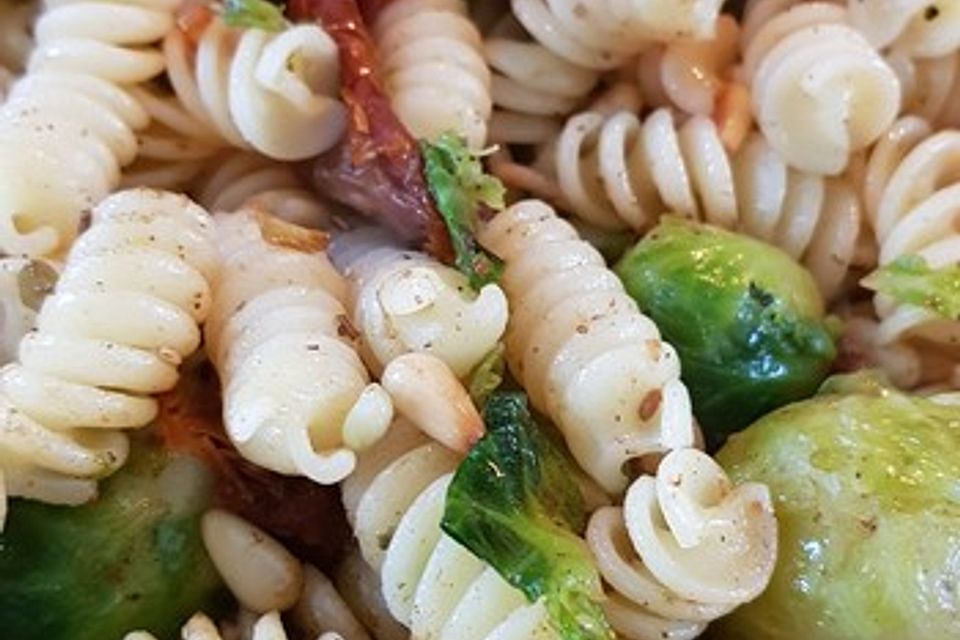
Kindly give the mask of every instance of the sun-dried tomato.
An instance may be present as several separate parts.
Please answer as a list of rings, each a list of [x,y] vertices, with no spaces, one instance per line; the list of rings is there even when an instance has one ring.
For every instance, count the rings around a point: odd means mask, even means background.
[[[369,34],[359,6],[355,0],[292,0],[287,10],[295,20],[317,20],[338,44],[341,62],[342,97],[350,112],[348,133],[343,142],[312,162],[310,169],[312,179],[318,191],[366,214],[376,217],[406,240],[419,243],[434,256],[446,261],[452,260],[452,251],[445,227],[431,200],[423,172],[423,162],[417,142],[396,116],[378,75],[376,48]]]
[[[301,559],[327,570],[335,566],[350,535],[337,487],[321,487],[303,478],[288,477],[265,470],[245,460],[230,443],[222,425],[219,386],[216,374],[208,364],[186,368],[179,384],[173,391],[160,397],[160,413],[157,419],[157,431],[167,449],[196,457],[208,465],[215,477],[215,503],[255,524],[277,538]]]

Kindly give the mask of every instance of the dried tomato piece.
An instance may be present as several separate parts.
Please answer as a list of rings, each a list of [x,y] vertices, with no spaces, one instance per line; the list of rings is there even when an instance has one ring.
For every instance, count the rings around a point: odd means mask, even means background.
[[[265,470],[245,460],[232,445],[223,429],[218,379],[211,366],[206,364],[184,369],[179,385],[174,390],[160,397],[160,413],[156,421],[158,434],[167,449],[196,457],[209,466],[215,477],[215,504],[245,518],[283,542],[296,556],[325,570],[331,570],[338,562],[350,533],[337,488],[320,486],[304,478],[288,477]]]
[[[338,45],[341,59],[342,97],[350,112],[348,133],[340,145],[311,162],[310,171],[315,188],[325,195],[382,221],[405,240],[418,243],[437,258],[447,261],[452,260],[452,251],[445,226],[430,197],[423,171],[423,161],[418,144],[396,116],[378,75],[376,50],[356,0],[293,0],[287,9],[294,20],[318,20]],[[370,5],[371,12],[386,3],[382,0]]]

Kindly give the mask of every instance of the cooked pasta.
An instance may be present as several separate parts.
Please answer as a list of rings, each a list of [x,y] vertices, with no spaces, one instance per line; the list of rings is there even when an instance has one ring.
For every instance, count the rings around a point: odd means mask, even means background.
[[[423,352],[435,355],[445,362],[457,376],[464,377],[495,349],[506,328],[508,312],[507,299],[499,285],[488,285],[477,294],[473,294],[464,275],[424,254],[397,249],[384,232],[371,228],[343,235],[335,243],[333,249],[334,261],[350,283],[349,306],[354,325],[361,333],[365,359],[373,371],[380,371],[399,355],[412,352]]]
[[[960,260],[960,235],[957,231],[956,199],[960,190],[960,184],[957,180],[960,157],[960,131],[946,130],[931,134],[927,124],[917,118],[908,118],[898,122],[876,147],[868,164],[865,196],[880,249],[879,263],[886,265],[904,256],[919,255],[934,269],[956,265]],[[904,303],[899,304],[880,294],[876,299],[876,309],[881,321],[878,331],[880,343],[888,345],[902,340],[917,339],[934,345],[950,354],[956,354],[960,339],[960,321],[939,316],[923,308]]]
[[[331,212],[318,199],[316,195],[307,190],[294,168],[289,164],[277,162],[256,154],[242,151],[229,151],[218,159],[215,167],[189,187],[189,191],[194,194],[201,205],[214,212],[236,211],[242,208],[251,208],[265,210],[288,222],[309,228],[318,229],[329,228],[331,221]]]
[[[55,268],[46,262],[15,258],[1,258],[0,263],[0,366],[5,365],[16,359],[18,348],[22,338],[35,327],[36,315],[44,299],[50,293],[58,275]]]
[[[653,225],[662,213],[671,212],[758,237],[782,248],[809,268],[828,299],[838,292],[855,260],[862,219],[861,208],[854,188],[847,179],[827,178],[789,168],[762,135],[753,133],[732,156],[725,150],[716,125],[704,116],[692,116],[678,129],[669,111],[661,108],[642,121],[629,111],[605,117],[591,111],[570,118],[558,141],[554,161],[558,185],[571,212],[593,225],[608,229],[632,228],[641,232]]]
[[[723,471],[710,457],[694,449],[679,449],[667,454],[654,477],[644,475],[631,485],[622,507],[603,507],[591,517],[586,537],[608,589],[607,614],[614,629],[626,640],[690,639],[699,635],[709,623],[759,595],[769,582],[777,556],[777,528],[768,487],[753,483],[734,486]]]
[[[178,379],[178,364],[200,345],[199,323],[206,318],[211,302],[210,284],[217,273],[218,261],[210,216],[183,196],[143,190],[118,193],[99,204],[93,212],[93,226],[74,244],[53,294],[44,301],[36,321],[37,328],[21,340],[18,361],[0,370],[0,462],[7,495],[28,497],[54,503],[75,504],[94,498],[97,478],[110,474],[125,462],[128,445],[122,429],[145,426],[156,416],[157,406],[151,395],[170,390]]]
[[[927,0],[848,0],[850,24],[862,33],[873,46],[879,48],[891,47],[905,52],[913,57],[928,58],[942,56],[956,51],[960,46],[960,6],[951,0],[935,2]]]
[[[392,615],[409,629],[414,638],[456,638],[460,640],[478,640],[486,638],[527,640],[554,638],[541,604],[529,605],[521,592],[508,585],[501,576],[441,531],[440,524],[447,487],[459,461],[458,457],[401,420],[376,447],[361,456],[356,473],[343,483],[343,500],[363,557],[380,574],[385,602]]]
[[[250,211],[217,216],[218,234],[224,269],[215,289],[213,309],[205,328],[207,350],[220,375],[224,400],[224,422],[229,436],[243,456],[257,464],[280,473],[302,475],[322,484],[338,483],[352,472],[356,461],[355,453],[381,437],[392,419],[392,404],[379,385],[369,383],[369,377],[355,349],[355,335],[343,306],[345,283],[318,247],[291,248],[283,245],[284,222],[268,220]],[[272,244],[271,228],[281,224],[281,239]]]
[[[134,160],[139,147],[135,132],[146,125],[149,117],[123,88],[157,77],[165,69],[162,54],[153,46],[173,28],[174,0],[159,0],[149,6],[133,2],[98,3],[85,1],[49,0],[36,23],[36,48],[30,58],[27,75],[15,84],[0,114],[0,250],[8,254],[37,256],[48,255],[67,248],[77,232],[81,216],[119,184],[120,168]]]
[[[935,58],[912,58],[898,51],[894,51],[885,56],[899,76],[904,96],[903,112],[920,116],[939,128],[956,127],[960,126],[960,51]]]
[[[467,139],[472,149],[483,149],[487,138],[487,124],[492,111],[490,71],[484,59],[481,36],[467,16],[466,3],[462,0],[399,0],[390,4],[378,16],[372,30],[382,59],[386,86],[391,95],[393,107],[401,121],[419,138],[434,140],[442,134],[451,131]]]
[[[182,105],[198,124],[206,129],[207,138],[215,137],[234,147],[254,150],[277,160],[301,160],[318,155],[338,142],[346,128],[346,110],[336,97],[339,85],[339,60],[335,43],[321,27],[312,24],[294,25],[276,34],[259,29],[232,29],[218,19],[211,19],[194,46],[182,30],[172,30],[163,44],[169,79]]]
[[[481,242],[507,262],[502,283],[511,304],[511,315],[506,338],[506,359],[515,378],[523,385],[536,408],[551,417],[563,433],[572,454],[593,479],[610,492],[621,490],[627,482],[621,467],[630,459],[693,444],[694,433],[689,394],[679,378],[680,362],[673,348],[661,340],[656,326],[642,314],[596,250],[578,237],[576,230],[540,201],[523,201],[498,214],[480,234]]]
[[[828,175],[840,174],[846,167],[851,154],[869,145],[890,126],[900,110],[901,88],[896,73],[860,34],[845,24],[846,12],[843,8],[824,3],[803,3],[773,17],[755,32],[744,48],[744,73],[750,81],[756,119],[772,147],[793,167],[806,172]]]

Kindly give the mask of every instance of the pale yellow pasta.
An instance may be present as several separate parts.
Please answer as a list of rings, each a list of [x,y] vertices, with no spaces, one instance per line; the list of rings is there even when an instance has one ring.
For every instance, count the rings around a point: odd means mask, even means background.
[[[773,573],[777,552],[777,524],[769,491],[764,485],[753,483],[733,486],[722,469],[707,455],[694,449],[679,449],[667,454],[654,477],[642,476],[628,489],[623,507],[605,507],[592,514],[586,538],[607,588],[606,613],[613,628],[626,640],[692,639],[700,634],[709,623],[758,596],[765,589]]]
[[[502,283],[511,304],[511,315],[506,337],[506,359],[515,378],[523,385],[535,407],[553,419],[565,437],[572,454],[591,477],[612,494],[627,484],[622,468],[627,460],[694,444],[694,430],[689,394],[680,379],[680,363],[674,348],[662,341],[655,324],[642,314],[598,252],[579,237],[575,229],[541,201],[522,201],[499,214],[479,233],[481,242],[506,262]]]
[[[318,155],[338,142],[346,129],[346,109],[337,97],[339,86],[339,60],[336,45],[323,29],[314,24],[294,25],[276,34],[258,29],[232,29],[218,19],[212,19],[204,30],[193,52],[185,34],[179,30],[171,31],[163,44],[168,76],[182,107],[205,132],[205,139],[218,139],[231,146],[253,150],[278,160],[300,160]]]
[[[155,45],[173,28],[176,0],[100,3],[83,0],[48,0],[36,24],[36,47],[29,60],[28,73],[15,84],[0,112],[0,250],[9,254],[48,255],[67,249],[76,234],[82,215],[119,185],[121,167],[135,159],[139,146],[135,132],[147,125],[148,115],[124,88],[149,80],[164,72],[164,58]]]
[[[805,172],[832,175],[839,174],[847,167],[851,154],[866,147],[880,136],[892,123],[901,107],[901,88],[896,73],[859,33],[846,24],[846,10],[835,5],[815,2],[800,4],[772,18],[754,33],[744,48],[744,71],[750,82],[756,119],[767,140],[789,165]]]
[[[410,630],[412,637],[442,640],[543,640],[556,638],[541,604],[529,605],[521,592],[508,585],[498,573],[442,532],[440,526],[446,491],[459,460],[458,456],[427,438],[401,419],[378,445],[362,455],[356,471],[343,485],[343,500],[364,560],[379,573],[384,599],[390,614]]]
[[[206,317],[211,305],[211,286],[219,265],[210,217],[184,196],[141,190],[114,194],[94,209],[92,227],[74,244],[54,293],[46,299],[36,320],[37,328],[21,340],[18,361],[0,370],[0,465],[7,494],[62,504],[79,504],[96,496],[96,480],[115,471],[126,459],[128,444],[122,430],[145,426],[156,416],[157,406],[151,395],[170,390],[178,380],[177,367],[200,343],[199,325]]]
[[[397,116],[416,137],[431,140],[446,132],[453,132],[467,140],[470,147],[476,150],[483,149],[487,139],[487,124],[492,111],[491,75],[483,56],[482,40],[479,32],[467,16],[466,3],[462,0],[396,0],[379,13],[372,30],[381,59],[385,85]]]
[[[400,355],[412,352],[430,353],[444,361],[458,377],[465,377],[497,346],[506,328],[508,313],[507,299],[499,285],[489,284],[474,294],[463,274],[422,253],[397,249],[383,231],[370,228],[343,235],[336,240],[333,249],[334,260],[349,282],[348,304],[354,324],[361,333],[365,360],[374,372],[381,372],[386,365]]]
[[[269,228],[265,233],[256,214],[247,210],[217,217],[218,238],[223,259],[223,271],[215,289],[213,310],[205,328],[207,349],[223,384],[224,418],[227,433],[242,455],[256,464],[283,474],[302,475],[322,484],[338,483],[352,472],[356,462],[355,451],[370,445],[385,433],[392,417],[392,406],[386,392],[371,382],[353,341],[355,337],[343,305],[345,283],[322,251],[296,249],[270,243]]]
[[[960,4],[954,0],[847,0],[849,11],[849,22],[865,36],[875,48],[891,47],[904,52],[913,57],[926,58],[942,56],[956,51],[960,46]]]

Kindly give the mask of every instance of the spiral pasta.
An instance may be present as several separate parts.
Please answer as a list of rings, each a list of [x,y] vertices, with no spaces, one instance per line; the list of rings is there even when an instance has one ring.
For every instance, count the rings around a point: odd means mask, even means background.
[[[631,228],[642,231],[653,225],[661,214],[668,211],[730,229],[735,229],[777,245],[810,269],[826,298],[837,294],[857,256],[857,245],[863,216],[857,195],[849,180],[804,173],[788,167],[762,135],[753,133],[735,154],[727,154],[715,124],[704,116],[692,116],[678,129],[668,109],[660,109],[641,122],[632,112],[620,112],[607,117],[590,111],[570,118],[558,141],[554,159],[558,185],[568,208],[577,216],[598,227],[610,229]]]
[[[713,37],[722,1],[696,0],[679,5],[671,0],[606,0],[584,3],[573,0],[511,0],[512,14],[491,33],[485,44],[488,63],[494,69],[493,96],[497,108],[491,126],[491,138],[496,142],[533,144],[547,141],[557,131],[555,117],[567,115],[581,104],[599,80],[601,73],[616,68],[654,43],[686,39],[704,40]]]
[[[361,456],[356,472],[343,483],[343,500],[364,559],[380,574],[384,598],[391,614],[409,629],[414,638],[547,640],[556,637],[548,624],[544,606],[528,604],[522,593],[507,584],[499,574],[442,532],[440,526],[446,491],[459,460],[456,455],[428,439],[401,419],[376,447]]]
[[[181,104],[205,134],[201,139],[217,139],[226,144],[243,149],[251,149],[277,160],[301,160],[315,156],[332,147],[344,134],[346,127],[346,108],[336,97],[339,87],[339,60],[336,45],[323,29],[313,24],[294,25],[276,34],[258,29],[232,29],[218,19],[210,19],[194,46],[183,31],[172,30],[163,44],[169,79]]]
[[[213,212],[236,211],[244,207],[267,211],[288,222],[309,228],[318,229],[330,228],[331,213],[304,184],[291,165],[277,162],[253,153],[232,150],[218,157],[214,168],[191,185],[189,191],[194,194],[201,205]]]
[[[302,234],[250,211],[217,216],[218,233],[224,270],[215,290],[213,308],[205,329],[208,354],[219,372],[223,389],[225,430],[242,455],[256,464],[280,473],[302,475],[322,484],[338,483],[352,472],[356,462],[355,450],[364,448],[383,435],[392,417],[392,404],[379,385],[372,384],[352,342],[356,338],[343,306],[345,283],[316,245],[310,246],[311,236],[306,237],[306,246],[292,249],[284,234],[291,233],[294,247]]]
[[[868,163],[865,196],[880,249],[880,265],[887,265],[899,258],[910,255],[920,256],[935,270],[960,263],[960,242],[956,202],[960,194],[960,131],[946,130],[929,135],[929,125],[917,118],[909,117],[897,122],[874,150]],[[930,311],[908,304],[897,304],[880,294],[876,300],[876,309],[881,320],[879,331],[881,344],[890,344],[903,340],[918,339],[955,355],[960,344],[960,322],[939,316]]]
[[[15,84],[0,112],[0,249],[8,254],[37,256],[48,255],[67,248],[77,232],[81,216],[119,185],[120,168],[134,160],[139,148],[135,132],[147,125],[148,115],[123,88],[157,77],[165,68],[162,54],[152,46],[172,29],[177,0],[159,0],[149,3],[122,1],[107,4],[80,0],[49,0],[36,23],[36,48],[29,59],[28,74]]]
[[[444,361],[458,377],[464,377],[496,347],[506,327],[508,312],[506,296],[497,284],[486,285],[477,295],[471,294],[466,276],[421,253],[397,249],[383,232],[370,228],[339,237],[333,247],[334,261],[350,282],[349,304],[354,324],[363,336],[365,358],[373,370],[379,371],[400,355],[412,352],[429,352]]]
[[[606,613],[613,627],[625,640],[691,639],[701,634],[707,624],[758,596],[765,589],[773,573],[777,554],[777,524],[768,487],[754,482],[734,487],[722,469],[708,455],[694,449],[678,449],[665,456],[655,477],[642,476],[628,490],[623,507],[603,507],[591,517],[586,538],[607,587]]]
[[[816,2],[797,5],[772,18],[754,33],[744,48],[744,72],[750,80],[756,118],[771,146],[793,167],[805,172],[832,175],[840,174],[847,165],[851,154],[866,147],[880,136],[896,118],[901,106],[901,88],[896,73],[859,33],[846,24],[846,10],[834,5]]]
[[[490,72],[484,59],[480,34],[467,16],[467,8],[464,0],[400,0],[390,4],[379,14],[373,27],[373,34],[382,58],[384,78],[395,111],[402,122],[416,137],[432,140],[447,131],[452,131],[466,139],[473,149],[482,149],[486,143],[488,121],[492,111]]]
[[[93,213],[93,226],[75,243],[54,292],[43,304],[37,318],[37,328],[20,342],[19,361],[0,370],[0,466],[8,495],[28,497],[54,503],[79,504],[95,496],[97,478],[110,474],[125,462],[128,446],[121,429],[143,427],[156,416],[157,405],[150,395],[170,390],[178,380],[177,365],[201,343],[198,324],[205,319],[211,303],[210,286],[219,265],[209,215],[184,197],[143,190],[118,193],[99,204]]]
[[[680,378],[680,363],[674,348],[662,341],[655,325],[641,313],[616,276],[606,266],[603,258],[548,206],[538,201],[523,201],[501,213],[479,234],[482,243],[507,262],[502,282],[512,309],[506,337],[506,359],[515,378],[523,385],[536,408],[551,417],[563,433],[574,456],[591,477],[611,493],[622,489],[626,481],[621,468],[627,460],[692,444],[694,436],[690,399]]]
[[[891,47],[902,51],[913,57],[926,58],[942,56],[956,51],[960,46],[960,6],[955,2],[949,1],[931,2],[927,0],[848,0],[849,21],[852,26],[862,33],[874,47],[881,48]]]

